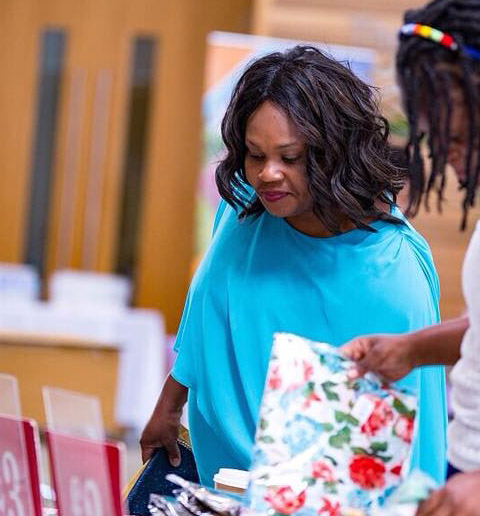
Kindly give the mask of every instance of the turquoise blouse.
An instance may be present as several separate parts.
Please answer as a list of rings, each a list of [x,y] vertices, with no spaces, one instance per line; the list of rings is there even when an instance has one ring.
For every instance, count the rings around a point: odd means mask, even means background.
[[[381,221],[373,222],[376,234],[358,228],[329,238],[314,238],[298,232],[284,220],[265,213],[256,218],[239,221],[234,210],[222,201],[216,217],[212,242],[197,271],[190,287],[176,341],[177,358],[171,374],[177,381],[189,388],[188,415],[192,442],[202,484],[211,485],[213,476],[220,467],[249,469],[251,452],[274,332],[288,332],[338,346],[357,336],[375,333],[397,333],[415,330],[439,321],[439,285],[430,250],[425,241],[409,224],[397,225]],[[416,391],[420,397],[419,428],[413,452],[413,466],[422,469],[440,482],[444,480],[447,419],[444,370],[440,367],[425,367],[414,371],[399,383]]]

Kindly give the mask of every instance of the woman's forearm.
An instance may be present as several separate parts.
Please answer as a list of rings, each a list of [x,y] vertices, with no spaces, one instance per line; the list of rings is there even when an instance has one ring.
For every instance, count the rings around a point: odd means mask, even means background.
[[[143,462],[151,458],[156,449],[164,446],[172,466],[177,467],[181,462],[181,454],[176,441],[178,437],[181,416],[183,408],[187,399],[188,388],[174,380],[170,374],[167,378],[150,419],[143,431],[140,441]]]
[[[468,316],[463,316],[458,318],[449,320],[441,323],[418,331],[410,334],[409,338],[412,351],[412,355],[414,358],[415,366],[420,366],[437,364],[452,365],[456,363],[460,357],[460,348],[463,337],[469,326],[469,321]]]
[[[188,388],[178,382],[169,374],[166,380],[154,410],[154,414],[158,411],[167,409],[170,412],[181,412],[187,400],[188,392]]]

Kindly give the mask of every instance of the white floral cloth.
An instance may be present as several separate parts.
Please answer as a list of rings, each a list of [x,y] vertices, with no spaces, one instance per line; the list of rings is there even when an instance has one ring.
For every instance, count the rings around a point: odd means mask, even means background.
[[[352,380],[348,373],[354,364],[339,354],[337,349],[327,344],[314,342],[289,334],[275,334],[274,342],[256,437],[249,489],[247,494],[249,506],[254,511],[273,514],[308,516],[339,516],[349,509],[357,509],[367,513],[381,506],[409,471],[409,458],[415,423],[417,401],[415,396],[383,385],[376,376],[369,374],[363,378]]]

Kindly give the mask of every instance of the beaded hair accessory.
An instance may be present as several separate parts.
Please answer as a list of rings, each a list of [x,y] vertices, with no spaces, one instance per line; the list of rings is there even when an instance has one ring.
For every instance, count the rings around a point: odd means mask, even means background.
[[[465,45],[460,46],[454,39],[452,35],[426,25],[414,23],[409,23],[401,27],[400,31],[400,35],[407,36],[417,36],[435,42],[452,51],[462,50],[466,54],[473,59],[480,60],[480,49],[478,49]]]

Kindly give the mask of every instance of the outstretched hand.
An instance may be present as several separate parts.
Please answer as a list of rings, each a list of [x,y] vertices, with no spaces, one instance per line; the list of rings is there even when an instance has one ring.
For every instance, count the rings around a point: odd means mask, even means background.
[[[462,473],[452,476],[442,488],[433,492],[428,499],[421,503],[417,512],[416,516],[480,516],[480,505],[479,501],[480,485],[480,471],[468,473]]]
[[[385,381],[390,382],[398,380],[404,377],[416,366],[413,346],[410,335],[407,334],[403,335],[375,335],[359,337],[349,342],[340,348],[343,355],[357,363],[355,369],[352,373],[352,377],[359,377],[368,372],[374,372]]]

